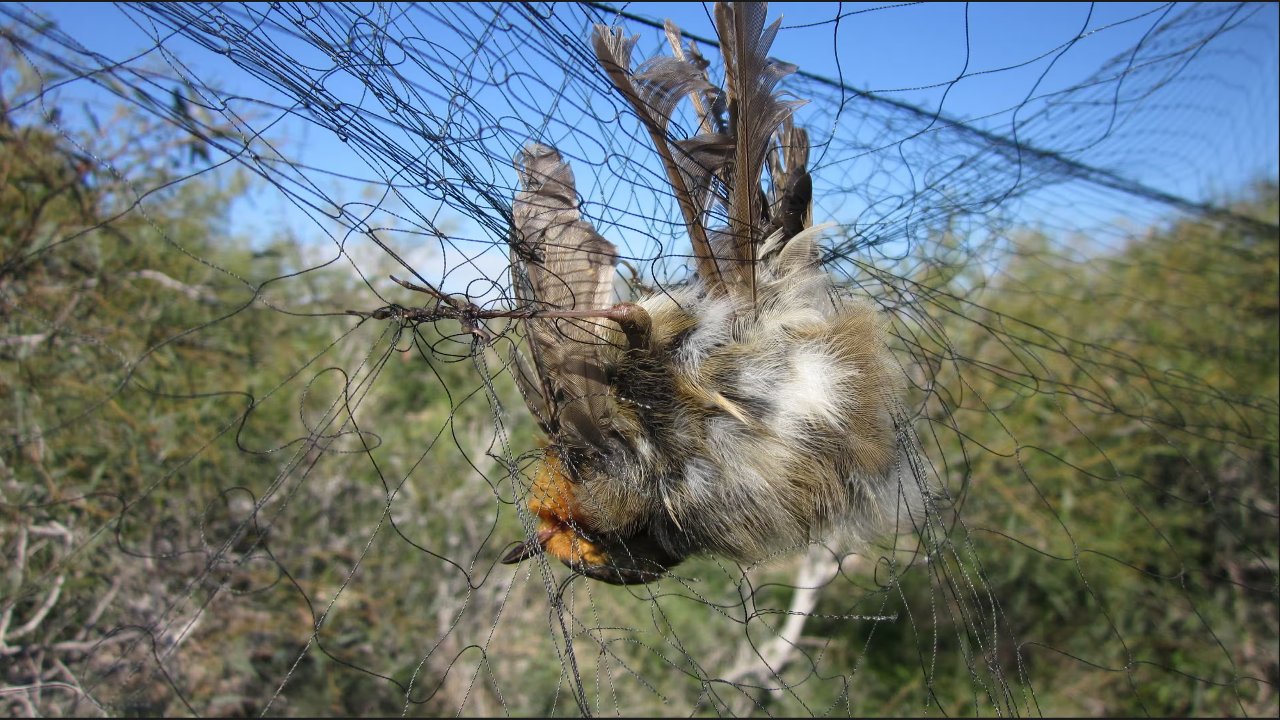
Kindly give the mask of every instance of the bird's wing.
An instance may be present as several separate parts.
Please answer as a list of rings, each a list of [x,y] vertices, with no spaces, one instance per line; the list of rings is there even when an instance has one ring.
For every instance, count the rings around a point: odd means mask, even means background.
[[[512,269],[516,296],[531,312],[605,309],[609,304],[617,249],[581,217],[573,173],[556,150],[538,143],[524,147],[515,159],[521,187],[513,203]],[[514,365],[516,379],[533,414],[546,432],[572,444],[604,446],[599,422],[609,414],[612,401],[602,359],[611,335],[605,320],[598,318],[559,318],[543,316],[524,320],[525,354],[517,353]]]

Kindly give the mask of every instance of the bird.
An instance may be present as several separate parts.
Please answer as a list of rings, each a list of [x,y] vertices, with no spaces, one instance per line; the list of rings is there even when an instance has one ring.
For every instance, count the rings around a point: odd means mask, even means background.
[[[919,507],[921,492],[903,473],[901,418],[903,371],[887,344],[889,320],[871,301],[839,287],[820,262],[820,241],[828,226],[814,226],[808,135],[792,118],[800,102],[778,88],[797,67],[767,56],[782,18],[767,25],[765,3],[717,3],[714,14],[724,65],[723,88],[709,81],[709,63],[670,20],[664,27],[672,50],[633,67],[631,57],[639,38],[617,27],[595,24],[590,41],[601,70],[635,113],[659,157],[693,251],[691,279],[615,302],[619,249],[583,217],[573,170],[555,147],[528,142],[513,158],[520,183],[512,202],[511,269],[515,297],[528,310],[518,321],[522,338],[511,360],[512,375],[545,438],[522,500],[534,522],[531,533],[501,558],[508,565],[546,554],[588,578],[619,586],[655,582],[690,556],[712,554],[747,563],[769,558],[838,532],[864,543],[893,530],[903,510]],[[673,118],[687,100],[698,126],[687,138],[674,137]]]

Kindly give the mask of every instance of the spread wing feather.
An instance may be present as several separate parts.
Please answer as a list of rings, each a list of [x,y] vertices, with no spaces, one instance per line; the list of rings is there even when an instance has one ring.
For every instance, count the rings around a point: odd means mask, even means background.
[[[708,64],[692,44],[686,48],[674,23],[664,25],[674,56],[649,59],[632,72],[629,59],[638,37],[624,38],[622,31],[597,24],[592,40],[598,58],[613,84],[626,97],[647,129],[663,163],[692,241],[698,276],[712,293],[723,292],[754,301],[759,248],[776,229],[783,229],[784,241],[809,225],[811,186],[807,171],[808,138],[790,125],[791,115],[800,102],[784,100],[776,90],[779,81],[796,70],[795,66],[767,57],[781,19],[765,27],[765,3],[718,3],[714,12],[725,66],[725,87],[723,91],[710,84],[706,72]],[[685,139],[668,138],[671,117],[682,98],[689,97],[698,121],[698,135]],[[728,222],[726,228],[708,229],[705,220],[720,208]],[[769,163],[771,186],[768,195],[761,189],[762,174]]]
[[[577,192],[571,169],[553,148],[533,143],[522,150],[514,160],[522,185],[513,202],[513,221],[516,237],[511,247],[516,298],[532,311],[567,311],[600,309],[608,307],[618,250],[581,217]],[[600,355],[608,338],[602,319],[535,317],[524,320],[528,358],[517,356],[514,363],[516,378],[530,408],[545,430],[575,444],[603,445],[598,422],[609,414],[612,402]]]
[[[639,36],[625,37],[622,29],[596,25],[592,40],[597,59],[614,85],[628,101],[646,129],[658,153],[689,232],[699,274],[712,284],[721,283],[721,275],[694,197],[687,186],[667,138],[667,132],[672,113],[681,98],[690,93],[710,88],[703,70],[692,63],[672,57],[657,57],[645,62],[633,73],[630,58]]]
[[[794,65],[773,60],[767,54],[780,25],[781,18],[765,27],[766,7],[763,3],[719,3],[714,10],[724,58],[731,134],[735,144],[734,163],[730,180],[729,233],[733,243],[740,291],[749,290],[751,299],[755,298],[757,247],[766,239],[760,231],[768,225],[769,217],[760,192],[763,169],[772,139],[781,124],[789,119],[797,103],[782,100],[775,91],[778,82],[796,69]]]

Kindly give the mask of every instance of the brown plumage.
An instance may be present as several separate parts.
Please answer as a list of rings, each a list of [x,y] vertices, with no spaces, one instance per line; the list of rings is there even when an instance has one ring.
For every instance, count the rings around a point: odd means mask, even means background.
[[[636,39],[597,25],[592,42],[602,69],[633,108],[654,144],[690,235],[697,277],[686,285],[615,305],[610,302],[617,249],[581,217],[572,172],[553,148],[531,143],[515,158],[522,185],[514,200],[513,274],[518,296],[533,311],[524,324],[525,346],[515,359],[517,382],[550,442],[535,473],[526,504],[538,520],[537,533],[506,555],[509,563],[546,551],[587,576],[619,584],[653,581],[689,555],[712,552],[748,562],[793,549],[835,530],[862,542],[891,529],[902,507],[914,507],[920,492],[904,478],[895,423],[901,376],[885,344],[885,319],[869,302],[837,290],[818,262],[819,228],[813,228],[807,135],[791,121],[797,103],[781,100],[775,87],[795,67],[767,58],[779,21],[766,27],[763,3],[717,4],[715,16],[725,58],[726,82],[723,92],[708,81],[705,61],[668,22],[667,31],[675,56],[651,59],[633,71],[630,58]],[[699,118],[699,134],[683,140],[669,137],[670,117],[686,98]],[[713,214],[728,223],[711,228]]]

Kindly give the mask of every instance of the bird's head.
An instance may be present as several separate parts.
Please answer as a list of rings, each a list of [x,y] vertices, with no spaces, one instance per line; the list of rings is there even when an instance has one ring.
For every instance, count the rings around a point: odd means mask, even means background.
[[[596,532],[588,519],[584,517],[576,495],[580,485],[570,477],[554,448],[547,448],[535,472],[527,506],[537,519],[537,527],[534,536],[516,545],[501,561],[506,564],[513,564],[544,553],[559,560],[577,572],[590,578],[617,585],[641,584],[657,580],[681,560],[665,550],[644,530],[625,536],[612,532]]]

